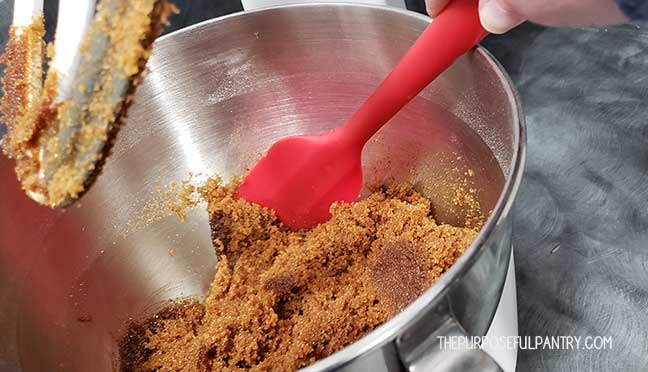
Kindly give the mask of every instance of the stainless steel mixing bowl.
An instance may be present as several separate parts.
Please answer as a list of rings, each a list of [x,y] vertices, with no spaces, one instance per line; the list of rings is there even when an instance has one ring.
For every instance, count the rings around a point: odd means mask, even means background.
[[[0,366],[3,371],[109,371],[114,369],[118,339],[128,321],[153,312],[171,298],[204,295],[214,274],[215,259],[204,207],[191,210],[185,223],[173,215],[147,224],[140,223],[155,188],[186,178],[189,171],[226,176],[241,175],[273,141],[290,134],[318,132],[341,124],[390,70],[429,22],[428,18],[405,11],[365,6],[332,4],[286,7],[237,14],[207,22],[164,37],[156,42],[148,76],[138,91],[133,107],[100,178],[79,203],[65,211],[51,211],[26,199],[13,177],[10,160],[0,159],[0,328]],[[478,237],[456,264],[430,289],[396,317],[351,346],[305,369],[309,371],[400,371],[499,370],[495,363],[479,351],[441,351],[436,336],[450,334],[484,335],[490,323],[501,293],[511,248],[511,223],[509,211],[521,174],[524,151],[521,117],[513,88],[502,69],[485,50],[479,48],[465,56],[394,118],[365,150],[364,165],[368,184],[389,177],[409,180],[433,199],[439,221],[463,223],[466,211],[452,204],[452,184],[468,178],[467,188],[474,188],[483,209],[493,211]],[[472,177],[463,175],[470,169],[476,174]]]

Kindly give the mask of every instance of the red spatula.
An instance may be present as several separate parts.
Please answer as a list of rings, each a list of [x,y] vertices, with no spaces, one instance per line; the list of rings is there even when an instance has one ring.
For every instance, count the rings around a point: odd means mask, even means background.
[[[291,137],[276,142],[250,172],[239,187],[236,196],[275,210],[282,222],[293,229],[306,228],[326,221],[330,217],[329,208],[334,202],[351,202],[358,198],[362,185],[361,153],[365,144],[387,121],[458,58],[478,43],[487,33],[482,27],[478,15],[477,0],[454,0],[436,17],[389,75],[343,127],[326,133]]]

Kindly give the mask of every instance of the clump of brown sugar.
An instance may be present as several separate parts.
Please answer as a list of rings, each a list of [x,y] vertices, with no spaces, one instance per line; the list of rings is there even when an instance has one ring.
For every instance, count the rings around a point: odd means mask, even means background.
[[[286,228],[270,210],[233,198],[234,185],[223,186],[217,181],[211,180],[199,190],[208,202],[214,244],[219,260],[215,277],[206,301],[167,309],[146,323],[131,328],[127,337],[137,342],[125,341],[122,348],[122,371],[145,372],[198,371],[294,371],[329,355],[360,338],[396,314],[437,280],[465,250],[476,235],[476,231],[437,223],[431,215],[431,203],[408,185],[389,183],[361,201],[333,206],[331,220],[310,230],[292,231]]]

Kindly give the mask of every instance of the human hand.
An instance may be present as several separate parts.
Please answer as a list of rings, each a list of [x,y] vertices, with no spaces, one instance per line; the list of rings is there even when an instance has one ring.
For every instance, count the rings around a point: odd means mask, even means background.
[[[600,25],[622,23],[628,20],[615,0],[479,0],[479,11],[482,24],[487,31],[498,34],[503,33],[518,25],[526,20],[537,23],[552,26]],[[451,0],[426,0],[428,14],[433,17]]]

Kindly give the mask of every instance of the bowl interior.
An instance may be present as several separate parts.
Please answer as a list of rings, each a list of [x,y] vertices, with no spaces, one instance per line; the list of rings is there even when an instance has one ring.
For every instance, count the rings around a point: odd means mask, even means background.
[[[19,228],[0,237],[3,248],[33,250],[34,263],[20,270],[27,272],[24,282],[15,285],[17,347],[23,371],[64,370],[87,371],[112,371],[114,366],[118,339],[127,321],[155,311],[169,299],[203,295],[212,280],[215,263],[205,208],[190,209],[186,223],[171,215],[164,216],[156,189],[187,178],[189,172],[230,177],[243,174],[274,141],[287,135],[319,132],[342,124],[392,68],[428,23],[424,18],[385,9],[345,5],[286,7],[230,16],[172,34],[156,42],[148,76],[137,92],[135,102],[98,181],[78,204],[61,213],[32,206],[10,176],[10,162],[1,160],[0,194],[16,196],[0,207],[0,214],[16,216],[2,230],[11,231],[10,224]],[[452,203],[457,188],[473,189],[484,213],[494,208],[512,163],[516,109],[505,79],[492,59],[480,49],[465,55],[392,120],[369,144],[362,155],[367,186],[389,177],[412,182],[434,202],[436,217],[444,223],[463,224],[469,211]],[[12,270],[4,254],[5,269]]]

